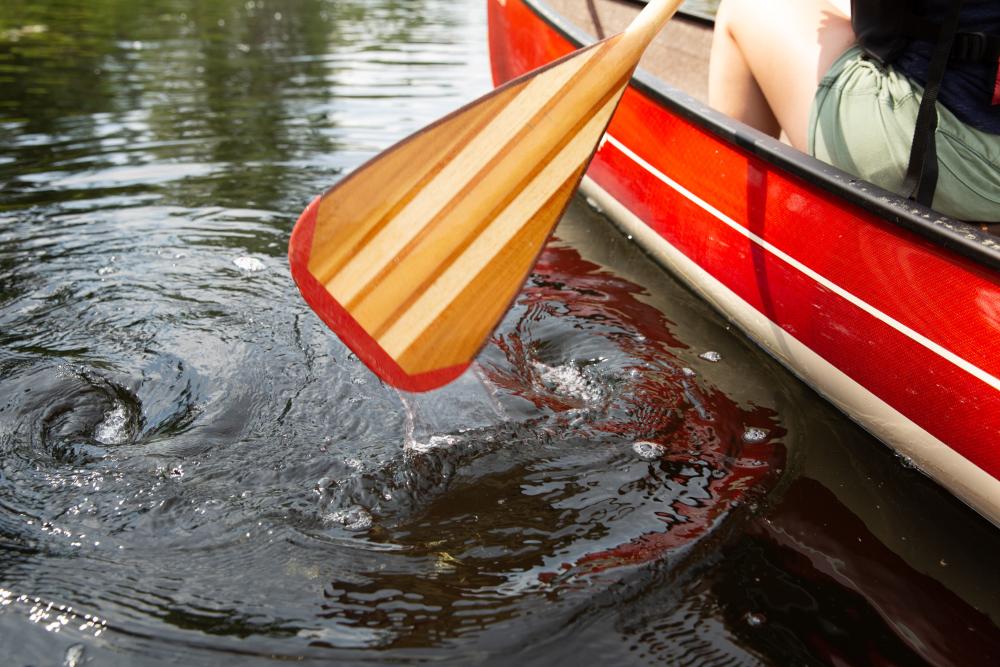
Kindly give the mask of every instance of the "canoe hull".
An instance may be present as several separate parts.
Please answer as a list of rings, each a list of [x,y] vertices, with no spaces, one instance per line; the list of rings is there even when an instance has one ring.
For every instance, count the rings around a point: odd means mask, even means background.
[[[907,217],[932,217],[930,210],[899,211],[904,204],[715,113],[691,97],[642,72],[629,88],[585,179],[584,190],[625,232],[775,357],[852,418],[989,519],[1000,526],[1000,316],[1000,272],[983,258],[965,253],[947,238],[941,243],[905,225]],[[496,83],[521,74],[577,47],[579,40],[546,5],[536,0],[490,0],[490,47]]]

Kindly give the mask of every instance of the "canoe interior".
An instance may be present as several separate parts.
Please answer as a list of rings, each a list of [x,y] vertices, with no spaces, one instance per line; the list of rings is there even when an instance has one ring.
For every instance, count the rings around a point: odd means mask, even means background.
[[[708,56],[712,39],[712,25],[706,20],[686,15],[679,15],[670,21],[657,39],[649,46],[639,66],[659,79],[683,91],[702,102],[707,103],[708,93]],[[625,29],[642,7],[634,2],[619,0],[548,0],[547,4],[580,29],[598,39],[613,35]]]
[[[712,38],[712,21],[696,13],[677,14],[648,49],[641,63],[637,84],[651,94],[662,96],[661,103],[764,160],[888,221],[921,235],[937,245],[972,259],[992,273],[1000,269],[1000,225],[969,224],[948,217],[853,178],[844,172],[819,162],[786,145],[773,141],[748,127],[717,119],[718,114],[707,110],[708,59]],[[584,44],[622,31],[642,8],[643,4],[634,0],[529,0],[528,4],[550,12]]]

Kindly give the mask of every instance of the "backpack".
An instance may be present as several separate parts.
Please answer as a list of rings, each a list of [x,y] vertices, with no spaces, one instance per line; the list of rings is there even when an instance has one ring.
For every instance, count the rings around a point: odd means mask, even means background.
[[[883,64],[890,64],[914,40],[926,41],[934,45],[926,77],[925,91],[918,113],[904,187],[910,198],[929,206],[932,201],[938,173],[935,136],[937,121],[935,103],[949,63],[960,62],[990,63],[996,65],[996,79],[993,83],[993,105],[1000,105],[1000,35],[977,32],[960,32],[958,28],[963,7],[998,0],[851,0],[852,24],[858,42],[869,56]]]

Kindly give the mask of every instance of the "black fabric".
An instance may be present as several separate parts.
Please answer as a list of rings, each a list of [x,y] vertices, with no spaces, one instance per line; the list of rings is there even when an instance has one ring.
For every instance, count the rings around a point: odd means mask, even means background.
[[[918,113],[907,172],[904,182],[904,192],[910,192],[910,198],[929,207],[932,202],[938,175],[935,132],[937,124],[936,102],[948,63],[958,25],[963,0],[956,0],[950,14],[942,25],[927,72],[927,83]]]
[[[966,3],[962,0],[945,0],[917,2],[910,0],[851,0],[852,25],[857,41],[869,55],[884,64],[892,63],[913,41],[937,43],[940,36],[943,21],[956,8]],[[995,64],[1000,56],[1000,34],[990,34],[982,32],[958,31],[955,35],[954,49],[949,57],[951,61]],[[977,0],[967,0],[966,4],[975,5]],[[980,5],[991,0],[978,0]]]
[[[946,74],[937,100],[965,124],[982,132],[1000,135],[1000,105],[995,105],[993,100],[1000,54],[1000,0],[985,2],[966,0],[960,15],[958,31],[952,49]],[[891,67],[921,86],[926,87],[929,68],[937,39],[931,41],[914,39],[892,60]],[[939,26],[945,22],[947,12],[935,15],[934,20]],[[953,5],[943,0],[933,7],[938,11]],[[916,0],[913,5],[925,5],[929,0]]]
[[[869,55],[884,64],[890,63],[899,55],[912,39],[931,41],[937,37],[937,26],[931,21],[917,14],[911,3],[904,0],[851,0],[851,15],[852,25],[857,41]]]
[[[904,186],[911,198],[928,206],[932,202],[938,174],[935,131],[937,126],[937,105],[938,99],[963,122],[983,131],[1000,135],[1000,107],[991,103],[1000,53],[1000,0],[852,0],[852,23],[857,40],[869,56],[884,64],[891,64],[924,87],[924,95],[919,109]]]

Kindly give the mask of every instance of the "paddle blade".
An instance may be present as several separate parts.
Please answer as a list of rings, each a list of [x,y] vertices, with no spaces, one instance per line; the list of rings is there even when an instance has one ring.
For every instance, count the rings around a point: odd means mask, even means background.
[[[442,386],[465,371],[511,304],[579,182],[627,84],[634,65],[615,48],[620,35],[573,54],[490,93],[385,151],[310,204],[293,229],[289,252],[292,274],[308,304],[357,356],[384,381],[403,390],[424,391]]]

